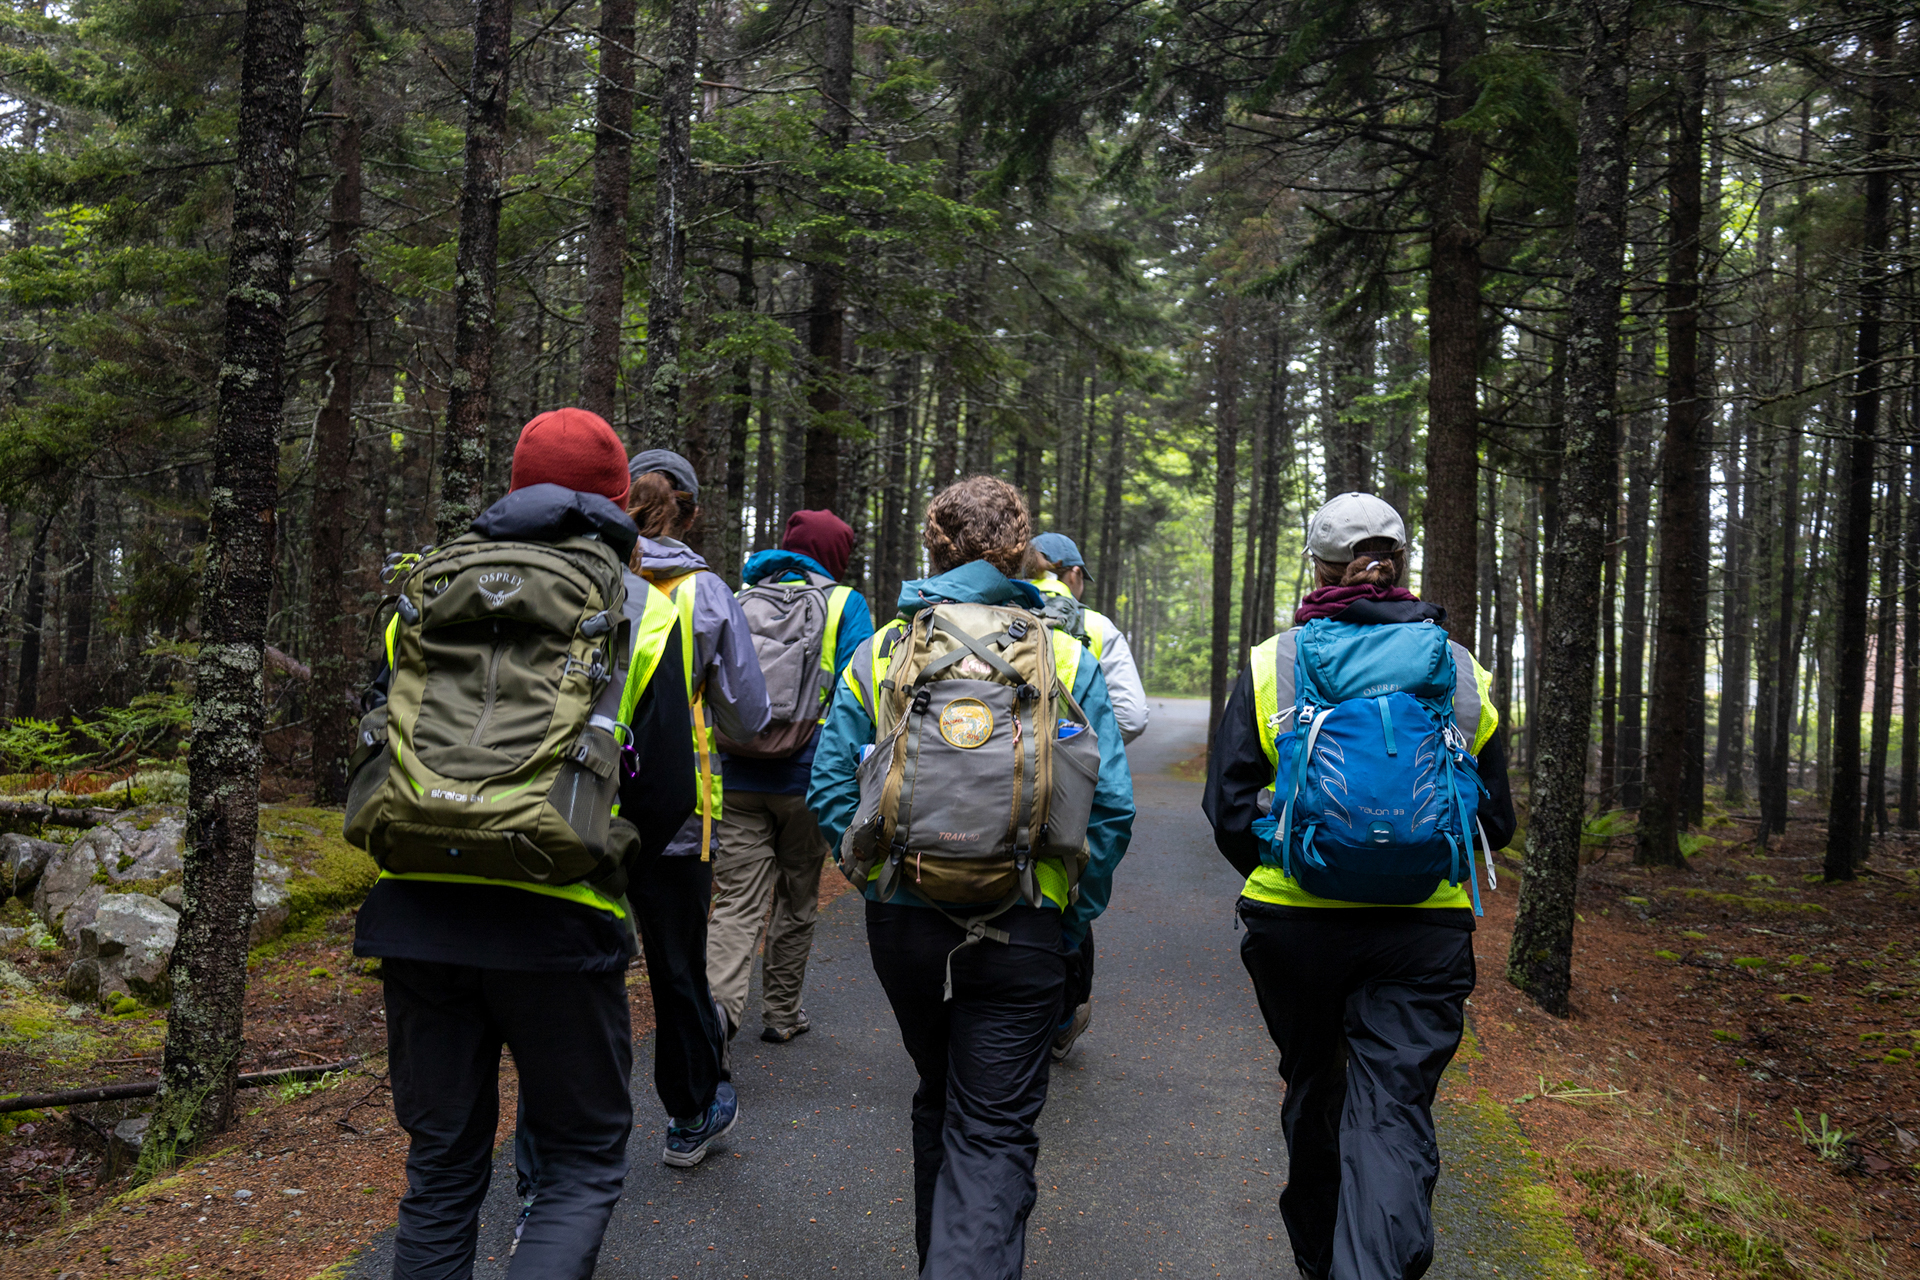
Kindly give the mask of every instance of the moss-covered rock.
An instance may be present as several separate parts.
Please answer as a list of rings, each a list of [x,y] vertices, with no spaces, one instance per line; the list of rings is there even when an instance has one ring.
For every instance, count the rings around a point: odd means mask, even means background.
[[[287,884],[290,930],[298,931],[364,899],[378,877],[378,867],[368,854],[345,841],[342,834],[343,814],[335,809],[268,807],[261,811],[260,826],[262,838],[277,859],[292,869]]]

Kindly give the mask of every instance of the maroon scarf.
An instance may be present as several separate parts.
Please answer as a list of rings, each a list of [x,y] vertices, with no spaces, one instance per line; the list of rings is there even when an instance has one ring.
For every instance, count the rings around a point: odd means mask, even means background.
[[[1384,587],[1372,584],[1357,584],[1348,586],[1329,586],[1317,588],[1306,595],[1297,607],[1294,617],[1295,625],[1302,625],[1314,619],[1333,617],[1357,601],[1381,601],[1414,602],[1419,598],[1403,587]]]

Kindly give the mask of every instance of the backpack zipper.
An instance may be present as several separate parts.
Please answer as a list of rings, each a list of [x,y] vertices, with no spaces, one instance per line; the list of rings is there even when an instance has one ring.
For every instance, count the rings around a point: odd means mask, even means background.
[[[497,701],[497,672],[506,643],[496,638],[490,652],[487,668],[485,690],[482,708],[469,740],[469,745],[480,745],[481,737],[489,722]],[[498,626],[496,622],[495,630],[497,638]]]

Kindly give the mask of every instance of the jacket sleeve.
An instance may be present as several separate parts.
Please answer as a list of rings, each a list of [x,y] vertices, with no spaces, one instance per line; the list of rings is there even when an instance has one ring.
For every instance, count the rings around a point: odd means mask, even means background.
[[[1099,665],[1104,675],[1116,722],[1124,743],[1131,743],[1143,733],[1149,722],[1149,708],[1140,675],[1125,636],[1116,626],[1103,641]]]
[[[871,644],[854,658],[854,665],[833,682],[833,697],[826,722],[817,737],[806,800],[830,849],[836,852],[858,806],[859,788],[856,773],[862,747],[874,741],[875,722],[852,689],[853,668],[863,667],[871,672]]]
[[[1479,818],[1491,848],[1506,849],[1515,834],[1517,819],[1510,785],[1507,734],[1503,726],[1493,732],[1476,757],[1478,774],[1488,793],[1479,806]]]
[[[1241,875],[1250,875],[1260,862],[1260,846],[1250,827],[1264,812],[1259,802],[1259,793],[1273,785],[1275,770],[1261,746],[1256,718],[1254,689],[1250,669],[1243,669],[1233,687],[1209,751],[1207,777],[1202,799],[1202,809],[1213,829],[1218,850]]]
[[[770,704],[748,624],[736,599],[717,575],[702,572],[697,581],[695,601],[695,634],[702,641],[696,647],[708,703],[715,726],[722,735],[743,742],[764,730],[770,719]]]
[[[865,597],[857,591],[851,591],[848,596],[841,615],[837,637],[834,665],[836,678],[843,674],[856,651],[874,635],[875,631],[872,615]]]
[[[1100,663],[1082,662],[1074,694],[1101,746],[1101,761],[1087,833],[1089,862],[1078,883],[1079,899],[1065,910],[1062,925],[1063,943],[1069,951],[1080,946],[1092,921],[1104,912],[1110,899],[1114,872],[1129,847],[1135,811],[1130,768]]]

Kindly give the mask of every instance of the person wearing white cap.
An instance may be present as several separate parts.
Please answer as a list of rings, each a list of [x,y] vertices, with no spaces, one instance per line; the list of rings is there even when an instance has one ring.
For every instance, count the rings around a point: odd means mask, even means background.
[[[1221,852],[1246,879],[1237,911],[1247,930],[1241,949],[1288,1088],[1280,1117],[1291,1168],[1278,1204],[1303,1280],[1394,1280],[1426,1272],[1435,1246],[1429,1206],[1440,1166],[1431,1110],[1438,1081],[1461,1041],[1465,1000],[1474,988],[1475,836],[1490,851],[1506,846],[1516,828],[1503,735],[1488,693],[1492,677],[1441,630],[1446,614],[1405,589],[1408,538],[1399,512],[1373,494],[1344,493],[1313,515],[1306,540],[1317,583],[1295,611],[1295,627],[1254,647],[1215,729],[1202,805]]]

